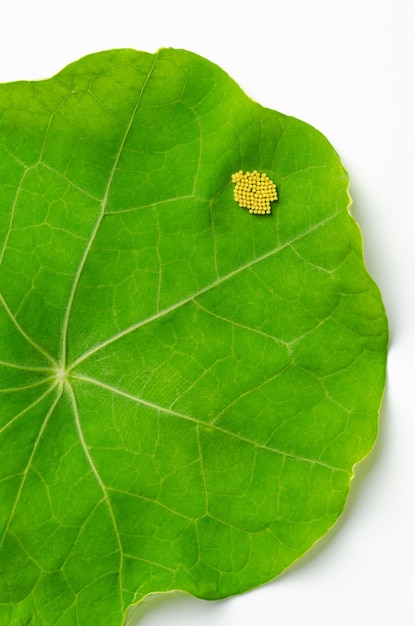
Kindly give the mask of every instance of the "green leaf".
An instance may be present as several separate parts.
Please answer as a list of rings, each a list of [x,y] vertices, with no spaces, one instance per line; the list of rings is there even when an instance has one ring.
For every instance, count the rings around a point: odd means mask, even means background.
[[[0,624],[35,626],[120,626],[129,607],[150,593],[180,590],[209,600],[239,593],[276,577],[330,529],[342,511],[356,464],[368,454],[375,440],[385,377],[387,323],[380,295],[364,266],[360,231],[349,213],[348,177],[335,151],[319,132],[302,122],[265,108],[250,100],[220,68],[188,51],[164,49],[154,55],[130,50],[107,51],[81,59],[50,80],[1,85],[0,92],[0,346],[1,440],[0,487]],[[233,200],[232,173],[257,169],[275,182],[279,198],[269,215],[252,215]]]

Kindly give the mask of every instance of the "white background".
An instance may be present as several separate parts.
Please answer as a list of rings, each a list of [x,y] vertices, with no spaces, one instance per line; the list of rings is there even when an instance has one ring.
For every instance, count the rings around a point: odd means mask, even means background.
[[[414,400],[415,316],[414,261],[415,105],[414,92],[415,42],[415,0],[267,0],[249,3],[242,0],[188,0],[38,1],[3,0],[0,13],[0,82],[49,77],[84,54],[117,47],[130,47],[151,52],[169,46],[189,49],[221,65],[257,102],[304,120],[322,130],[340,154],[350,174],[353,212],[363,229],[367,266],[381,288],[389,317],[391,335],[387,390],[381,417],[380,435],[373,454],[359,467],[345,513],[331,533],[279,579],[255,591],[216,604],[187,598],[166,598],[145,607],[139,626],[249,626],[270,626],[366,626],[415,624],[414,506],[415,452]]]

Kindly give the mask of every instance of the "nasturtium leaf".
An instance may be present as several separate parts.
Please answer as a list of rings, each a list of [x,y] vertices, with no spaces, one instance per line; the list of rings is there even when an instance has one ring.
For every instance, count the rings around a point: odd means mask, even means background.
[[[163,48],[156,55],[129,50],[106,51],[80,59],[49,80],[7,84],[0,86],[0,420],[0,623],[15,626],[122,625],[129,607],[150,593],[181,590],[205,599],[221,598],[252,588],[277,576],[328,531],[342,511],[356,464],[368,454],[375,440],[385,377],[387,323],[379,291],[365,269],[360,231],[349,212],[348,177],[334,149],[314,127],[254,103],[220,68],[190,52]],[[270,215],[253,215],[235,202],[232,174],[257,170],[276,184],[278,196]]]

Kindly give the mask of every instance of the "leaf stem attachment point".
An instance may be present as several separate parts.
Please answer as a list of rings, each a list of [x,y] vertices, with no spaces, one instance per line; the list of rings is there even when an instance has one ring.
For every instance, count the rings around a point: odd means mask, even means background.
[[[63,384],[67,381],[68,371],[63,367],[58,367],[55,372],[56,380],[57,384]]]

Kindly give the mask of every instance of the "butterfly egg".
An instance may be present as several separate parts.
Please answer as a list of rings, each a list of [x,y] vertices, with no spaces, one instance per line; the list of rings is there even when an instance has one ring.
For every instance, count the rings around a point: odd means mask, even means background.
[[[270,203],[278,199],[275,183],[264,173],[260,174],[258,170],[248,171],[244,174],[242,170],[231,175],[231,181],[235,184],[234,193],[234,200],[243,208],[247,208],[250,213],[258,215],[271,214],[271,208]]]

